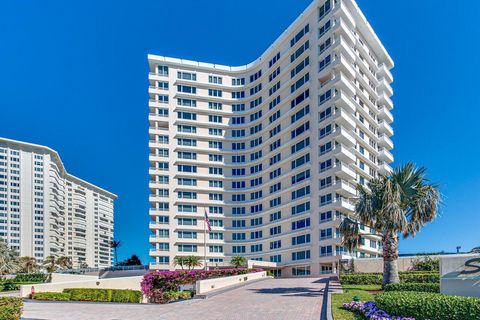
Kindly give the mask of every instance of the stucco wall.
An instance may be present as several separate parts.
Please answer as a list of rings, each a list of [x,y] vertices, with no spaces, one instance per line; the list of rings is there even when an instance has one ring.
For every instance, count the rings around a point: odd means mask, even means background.
[[[208,293],[212,291],[237,285],[243,283],[247,283],[259,279],[266,278],[267,276],[265,271],[261,272],[253,273],[242,275],[234,276],[218,278],[214,279],[202,280],[196,282],[196,294],[200,295]]]
[[[408,271],[412,269],[414,260],[423,259],[427,257],[434,259],[440,259],[441,263],[441,275],[451,271],[456,268],[460,267],[464,262],[465,260],[480,256],[480,255],[470,254],[454,254],[450,255],[440,255],[399,257],[397,261],[399,271]],[[358,258],[353,260],[354,272],[363,273],[383,273],[383,258]],[[350,259],[348,265],[351,266],[351,261]]]
[[[52,283],[39,284],[33,285],[35,292],[61,292],[67,288],[86,288],[109,289],[124,289],[139,290],[141,289],[140,284],[143,278],[141,275],[137,277],[128,277],[108,279],[101,279],[69,281]],[[27,297],[31,294],[32,285],[22,285],[20,288],[21,297]]]
[[[51,283],[69,282],[74,281],[85,281],[94,280],[98,279],[98,276],[84,275],[70,274],[52,273],[51,276]]]

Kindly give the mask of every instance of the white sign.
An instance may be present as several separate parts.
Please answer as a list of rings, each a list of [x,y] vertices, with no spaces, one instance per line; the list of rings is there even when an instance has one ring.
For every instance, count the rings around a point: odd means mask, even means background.
[[[451,256],[446,256],[441,258],[441,266],[440,270],[441,274],[441,293],[450,295],[480,297],[480,255],[455,255]]]

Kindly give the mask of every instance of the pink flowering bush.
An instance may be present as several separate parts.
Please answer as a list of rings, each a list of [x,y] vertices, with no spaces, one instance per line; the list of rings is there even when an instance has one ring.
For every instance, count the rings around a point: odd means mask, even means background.
[[[415,318],[409,317],[403,317],[391,316],[381,309],[377,308],[376,303],[372,301],[366,302],[362,302],[352,301],[351,303],[347,303],[343,304],[343,308],[350,311],[353,311],[362,315],[368,320],[415,320]]]
[[[209,270],[171,271],[152,272],[145,274],[141,283],[141,288],[144,295],[148,298],[151,303],[165,303],[164,294],[166,292],[178,292],[181,285],[193,285],[196,281],[201,280],[224,277],[251,273],[264,271],[261,269],[245,269],[241,268],[235,269],[230,269]]]

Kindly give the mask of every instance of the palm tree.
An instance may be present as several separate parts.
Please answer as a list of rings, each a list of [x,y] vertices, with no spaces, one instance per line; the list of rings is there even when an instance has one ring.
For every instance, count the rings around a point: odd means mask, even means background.
[[[18,267],[18,253],[14,250],[8,247],[8,246],[1,238],[0,240],[0,275],[12,273],[16,271]]]
[[[440,194],[436,185],[430,184],[426,177],[426,168],[417,168],[412,162],[397,168],[388,176],[381,176],[370,181],[365,189],[362,185],[358,185],[359,197],[356,204],[356,218],[345,217],[340,226],[340,230],[343,236],[343,245],[351,251],[358,247],[362,237],[359,224],[367,225],[381,233],[382,237],[384,267],[382,285],[400,282],[397,263],[399,234],[403,234],[403,238],[414,237],[424,225],[436,218],[440,201]]]
[[[71,269],[72,267],[72,262],[70,258],[66,256],[60,256],[62,257],[58,257],[56,263],[60,268],[65,269]]]
[[[43,266],[48,273],[52,273],[56,271],[57,269],[57,259],[55,256],[51,255],[45,258],[43,262]]]
[[[188,270],[192,270],[197,267],[201,267],[202,265],[200,257],[196,256],[188,256],[186,257],[185,258],[186,265],[188,268]]]
[[[115,265],[118,265],[118,260],[117,249],[122,245],[121,241],[112,240],[110,243],[110,248],[114,249],[115,259]]]
[[[20,257],[18,260],[19,267],[18,272],[23,273],[32,273],[37,271],[38,269],[38,265],[36,259],[32,257],[24,256],[25,257]]]
[[[188,265],[187,264],[187,257],[177,256],[174,259],[173,264],[174,262],[174,266],[180,266],[182,270],[184,270],[184,266]]]
[[[238,268],[246,265],[247,259],[245,257],[241,256],[233,256],[230,262],[235,268]]]

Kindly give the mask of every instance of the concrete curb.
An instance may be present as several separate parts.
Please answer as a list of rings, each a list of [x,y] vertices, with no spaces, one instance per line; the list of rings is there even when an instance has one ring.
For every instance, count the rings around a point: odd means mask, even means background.
[[[328,292],[327,310],[326,313],[326,320],[333,320],[332,305],[332,296],[330,292]]]
[[[262,281],[272,279],[272,277],[267,277],[259,279],[254,280],[236,285],[216,290],[210,292],[206,294],[199,295],[195,295],[192,299],[206,299],[220,294],[240,288]]]

